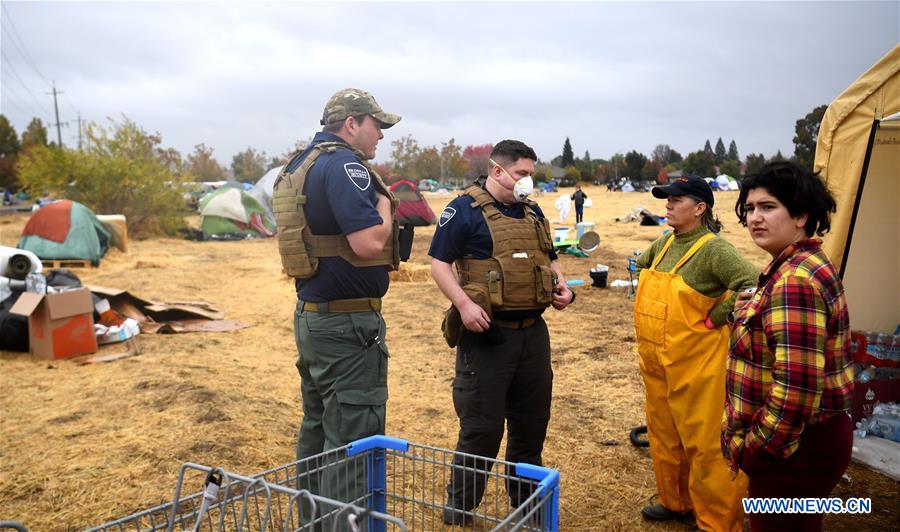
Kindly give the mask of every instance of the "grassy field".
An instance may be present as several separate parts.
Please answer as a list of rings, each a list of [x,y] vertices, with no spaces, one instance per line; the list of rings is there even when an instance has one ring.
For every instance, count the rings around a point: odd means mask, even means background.
[[[142,297],[162,301],[207,300],[231,318],[253,326],[237,332],[139,336],[141,355],[109,363],[80,366],[68,361],[38,361],[25,354],[0,352],[0,519],[22,520],[31,530],[75,530],[120,517],[170,499],[180,464],[188,460],[249,474],[292,461],[301,410],[292,321],[295,298],[292,281],[282,274],[274,239],[233,242],[198,242],[161,238],[131,242],[128,254],[113,249],[98,268],[75,270],[84,283],[122,288]],[[631,303],[623,290],[592,288],[587,271],[597,263],[610,265],[610,280],[627,279],[626,258],[631,252],[645,250],[665,229],[613,221],[639,206],[664,215],[664,202],[646,193],[613,193],[597,187],[585,188],[594,205],[585,212],[585,220],[596,222],[601,248],[586,259],[563,254],[561,264],[568,277],[586,280],[572,309],[546,312],[553,347],[554,401],[544,455],[545,464],[562,472],[561,525],[564,530],[683,530],[682,524],[646,524],[637,512],[656,492],[648,450],[629,445],[628,429],[644,423],[643,387],[636,360]],[[393,278],[385,303],[390,361],[387,433],[415,442],[452,449],[458,428],[451,401],[454,355],[440,337],[440,320],[447,303],[429,276],[427,250],[434,227],[417,229],[413,256]],[[828,529],[890,529],[900,518],[898,483],[857,466],[850,466],[850,481],[838,487],[835,497],[873,497],[874,514],[866,516],[828,516]],[[716,211],[725,223],[724,235],[754,264],[763,267],[768,257],[754,246],[733,215],[734,192],[716,193]],[[14,213],[0,218],[0,243],[14,246],[28,216]],[[553,203],[558,193],[537,197],[549,218],[557,220]],[[435,213],[440,211],[452,195],[428,196]],[[101,354],[123,351],[122,344],[101,347]],[[565,224],[574,225],[574,209]]]

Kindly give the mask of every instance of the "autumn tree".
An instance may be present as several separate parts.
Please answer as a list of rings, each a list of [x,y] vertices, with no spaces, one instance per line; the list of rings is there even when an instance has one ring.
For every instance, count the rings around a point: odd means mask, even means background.
[[[758,173],[759,171],[766,162],[766,158],[762,153],[758,154],[749,153],[746,157],[745,163],[746,167],[746,175],[750,175]]]
[[[421,150],[418,155],[413,164],[417,174],[417,178],[428,178],[437,180],[441,180],[441,158],[439,150],[432,145]]]
[[[290,147],[284,151],[281,155],[272,157],[267,166],[267,170],[273,168],[287,164],[294,155],[296,153],[305,150],[311,142],[311,138],[303,140],[298,140]],[[378,173],[384,177],[389,174]]]
[[[419,180],[422,176],[416,167],[416,162],[422,151],[417,142],[410,134],[391,141],[392,148],[391,157],[393,164],[394,173],[409,179]]]
[[[8,119],[4,115],[0,114],[0,186],[12,189],[16,187],[16,163],[20,148],[20,144],[18,136]]]
[[[715,158],[713,154],[708,152],[705,149],[700,151],[689,153],[682,163],[682,169],[685,174],[690,175],[697,175],[703,177],[713,176],[715,172]]]
[[[482,175],[486,175],[489,171],[490,164],[489,162],[490,154],[493,148],[491,144],[485,144],[481,145],[470,145],[466,146],[462,153],[462,157],[466,160],[467,166],[466,175],[470,178],[474,178]]]
[[[719,165],[719,172],[736,178],[740,178],[741,174],[741,166],[739,161],[729,159],[725,161]]]
[[[237,181],[254,183],[262,177],[268,168],[268,159],[264,151],[259,153],[253,147],[249,147],[244,151],[233,156],[231,168],[234,177]]]
[[[813,110],[804,117],[796,121],[795,130],[795,134],[793,141],[795,146],[794,153],[794,158],[796,163],[809,169],[813,168],[815,152],[816,148],[819,128],[828,105],[821,105]]]
[[[448,178],[460,178],[466,175],[468,164],[463,155],[461,147],[455,143],[455,139],[451,138],[447,142],[442,143],[440,152],[442,169],[441,176],[442,181]]]
[[[656,181],[662,166],[652,159],[648,159],[645,163],[641,171],[641,179],[645,181]]]
[[[217,181],[226,180],[228,176],[227,172],[213,156],[214,149],[202,143],[194,146],[194,152],[188,155],[186,170],[198,181]]]
[[[716,164],[720,164],[727,159],[727,152],[721,137],[719,137],[716,144],[714,153]]]
[[[575,159],[573,150],[570,141],[569,137],[566,137],[563,148],[562,155],[561,166],[566,167],[574,165]]]
[[[27,149],[28,147],[37,145],[44,146],[48,146],[48,133],[46,128],[40,119],[36,117],[31,120],[22,134],[22,148]]]

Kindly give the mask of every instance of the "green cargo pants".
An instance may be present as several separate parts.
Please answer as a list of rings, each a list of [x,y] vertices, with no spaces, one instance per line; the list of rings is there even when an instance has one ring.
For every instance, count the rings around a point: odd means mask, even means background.
[[[301,394],[303,405],[303,418],[298,435],[297,458],[300,459],[341,446],[363,437],[384,433],[387,386],[388,349],[385,340],[385,324],[380,314],[374,311],[347,313],[320,313],[303,311],[303,302],[298,302],[295,318],[295,338],[299,355],[296,363],[301,377]]]
[[[385,341],[385,324],[379,312],[325,313],[305,311],[301,300],[295,311],[295,339],[299,354],[296,364],[300,374],[303,417],[299,430],[296,453],[299,460],[342,446],[361,438],[377,434],[384,434],[387,387],[388,350]],[[344,502],[356,500],[365,493],[365,465],[349,464],[340,467],[319,469],[324,463],[313,464],[314,472],[298,470],[298,489],[307,489],[313,493]]]

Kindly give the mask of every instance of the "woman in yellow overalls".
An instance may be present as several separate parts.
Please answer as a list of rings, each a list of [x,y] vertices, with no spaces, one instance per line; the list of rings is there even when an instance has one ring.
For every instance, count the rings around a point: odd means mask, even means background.
[[[673,228],[673,234],[659,237],[637,261],[640,272],[634,315],[641,371],[646,390],[646,418],[659,502],[641,509],[645,519],[689,521],[692,513],[699,529],[714,531],[741,531],[743,522],[741,499],[746,493],[747,479],[742,475],[733,479],[728,466],[721,458],[720,433],[725,391],[725,368],[728,346],[726,318],[733,306],[735,292],[756,285],[758,270],[743,258],[731,244],[716,235],[721,225],[711,212],[715,197],[706,181],[698,177],[682,177],[674,180],[670,185],[652,188],[652,194],[666,200],[667,223]]]

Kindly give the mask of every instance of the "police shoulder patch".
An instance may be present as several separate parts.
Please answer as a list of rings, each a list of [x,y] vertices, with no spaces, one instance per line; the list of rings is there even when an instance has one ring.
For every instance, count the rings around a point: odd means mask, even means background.
[[[443,227],[447,223],[451,220],[456,213],[456,209],[448,206],[441,213],[439,219],[439,226]]]
[[[345,172],[353,184],[362,191],[367,190],[371,183],[371,178],[368,169],[362,164],[355,162],[344,163]]]

